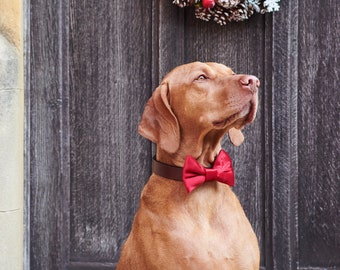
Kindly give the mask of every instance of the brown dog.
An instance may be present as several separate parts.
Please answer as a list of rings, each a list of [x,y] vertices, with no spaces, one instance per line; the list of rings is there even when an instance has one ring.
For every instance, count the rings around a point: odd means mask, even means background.
[[[187,192],[182,182],[163,177],[153,173],[142,192],[139,209],[136,214],[130,235],[123,247],[117,270],[185,269],[206,270],[217,269],[259,269],[259,251],[257,239],[236,196],[228,185],[213,181],[206,182],[191,192]],[[221,64],[196,62],[177,67],[165,77],[146,105],[139,128],[139,134],[157,144],[156,160],[162,163],[183,168],[186,157],[191,154],[202,166],[211,167],[221,148],[221,139],[228,132],[232,142],[238,146],[244,140],[240,128],[254,120],[257,108],[257,93],[259,81],[256,77],[248,75],[237,75],[229,68]]]

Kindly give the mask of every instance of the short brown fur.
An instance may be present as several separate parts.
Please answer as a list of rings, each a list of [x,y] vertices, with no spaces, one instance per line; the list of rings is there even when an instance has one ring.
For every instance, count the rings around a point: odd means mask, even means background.
[[[142,192],[139,209],[136,214],[130,234],[123,247],[117,270],[186,269],[228,269],[232,270],[245,269],[254,270],[259,268],[259,251],[257,239],[237,197],[229,186],[216,182],[208,182],[188,194],[182,182],[171,180],[152,174]],[[177,166],[183,166],[186,155],[193,155],[202,166],[210,167],[221,148],[221,139],[228,131],[231,141],[236,145],[240,145],[244,139],[240,130],[247,124],[254,120],[257,108],[257,93],[259,82],[256,77],[248,75],[237,75],[229,68],[220,64],[195,62],[175,68],[165,77],[146,105],[139,128],[139,133],[143,136],[157,144],[156,159],[161,162]]]

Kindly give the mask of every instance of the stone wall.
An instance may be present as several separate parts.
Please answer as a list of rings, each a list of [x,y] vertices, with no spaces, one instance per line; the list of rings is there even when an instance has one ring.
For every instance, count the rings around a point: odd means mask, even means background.
[[[24,124],[23,85],[23,58],[22,25],[22,0],[0,0],[0,263],[1,269],[9,269],[14,270],[23,268],[23,128]]]

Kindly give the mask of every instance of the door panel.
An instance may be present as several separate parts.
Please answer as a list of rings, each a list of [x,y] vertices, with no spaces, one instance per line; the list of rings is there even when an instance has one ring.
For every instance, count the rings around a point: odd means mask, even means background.
[[[335,1],[331,1],[325,6],[323,1],[301,1],[299,9],[305,11],[300,18],[299,31],[300,38],[299,49],[299,107],[298,131],[299,141],[299,209],[298,216],[300,265],[304,267],[321,267],[340,266],[340,231],[339,227],[340,221],[340,170],[339,166],[340,154],[339,140],[340,123],[339,110],[340,94],[336,82],[339,77],[339,66],[338,62],[339,48],[339,36],[340,32],[337,26],[339,19],[339,4]],[[312,2],[316,9],[307,9]]]
[[[140,138],[137,133],[138,121],[151,90],[151,45],[149,41],[151,37],[151,6],[144,3],[119,3],[111,1],[92,2],[71,1],[70,16],[70,75],[70,151],[71,155],[70,216],[70,261],[88,261],[92,258],[100,262],[118,261],[120,247],[131,225],[133,215],[138,205],[139,193],[150,172],[150,143]]]
[[[336,26],[340,12],[335,0],[327,2],[306,0],[280,2],[281,10],[274,14],[255,14],[247,21],[220,26],[214,23],[197,20],[191,8],[181,9],[167,0],[139,1],[109,1],[74,0],[54,1],[35,0],[26,5],[26,22],[28,29],[26,40],[26,148],[27,224],[29,231],[27,248],[30,255],[25,264],[25,269],[112,269],[118,260],[120,249],[129,232],[139,201],[140,193],[150,174],[154,146],[136,133],[138,125],[145,104],[163,76],[177,65],[193,61],[217,61],[232,67],[235,72],[257,75],[261,82],[258,113],[255,122],[244,129],[246,140],[240,147],[233,147],[226,136],[222,145],[232,156],[236,175],[236,184],[234,188],[259,239],[262,269],[336,269],[340,268],[339,197],[339,169],[338,165],[340,144],[338,69],[336,56],[339,52],[339,30]]]

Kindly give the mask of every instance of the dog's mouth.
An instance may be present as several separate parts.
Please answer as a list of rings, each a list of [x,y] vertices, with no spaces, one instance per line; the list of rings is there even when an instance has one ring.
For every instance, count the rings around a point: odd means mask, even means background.
[[[232,124],[241,119],[244,119],[241,125],[243,126],[250,123],[254,121],[256,115],[257,107],[257,95],[254,95],[250,101],[246,103],[243,107],[235,113],[225,119],[218,121],[214,121],[213,124],[217,129],[222,129]]]
[[[245,121],[245,124],[249,124],[249,123],[253,122],[256,116],[258,104],[258,98],[257,94],[253,96],[250,102],[250,109],[247,117]]]

